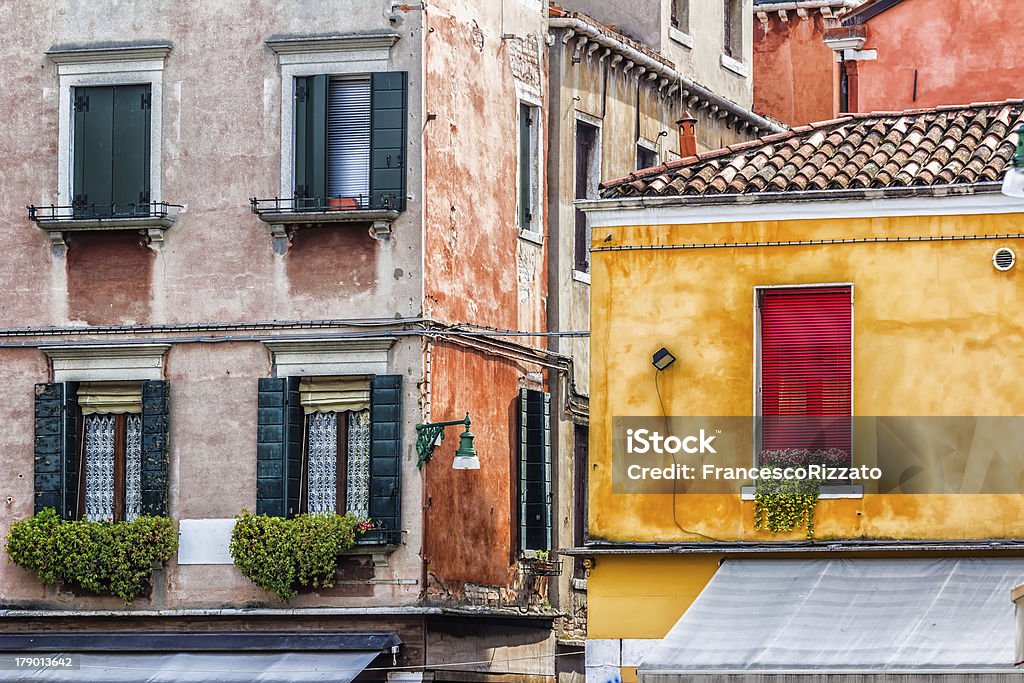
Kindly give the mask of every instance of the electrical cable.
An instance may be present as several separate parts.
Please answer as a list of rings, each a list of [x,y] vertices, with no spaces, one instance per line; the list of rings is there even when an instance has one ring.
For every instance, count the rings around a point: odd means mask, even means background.
[[[672,510],[673,520],[678,528],[685,533],[701,537],[714,542],[722,542],[721,539],[716,538],[703,533],[691,530],[684,527],[680,524],[677,512],[678,478],[674,476],[673,481]],[[661,369],[655,367],[655,383],[656,391],[659,402],[664,423],[664,429],[666,434],[670,434],[669,421],[666,409],[660,389],[659,381],[662,371]],[[674,463],[678,468],[678,463],[676,459],[676,454],[670,454]]]

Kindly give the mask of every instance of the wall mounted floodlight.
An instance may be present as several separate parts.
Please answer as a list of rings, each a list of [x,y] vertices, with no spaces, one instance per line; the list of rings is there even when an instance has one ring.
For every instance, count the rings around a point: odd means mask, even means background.
[[[665,347],[662,347],[652,355],[652,364],[658,371],[662,371],[666,369],[676,361],[676,357],[671,354]]]
[[[465,425],[465,430],[460,436],[460,445],[456,452],[452,465],[453,469],[480,469],[479,457],[474,448],[474,436],[470,431],[470,417],[468,412],[465,419],[440,422],[431,422],[416,425],[417,437],[418,468],[422,468],[423,464],[432,458],[435,447],[439,445],[444,437],[444,430],[446,426]]]

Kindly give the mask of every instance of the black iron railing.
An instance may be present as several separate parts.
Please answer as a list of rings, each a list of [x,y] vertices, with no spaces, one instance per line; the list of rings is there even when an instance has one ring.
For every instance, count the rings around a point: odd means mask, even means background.
[[[296,197],[250,198],[250,205],[252,212],[258,215],[269,214],[282,214],[312,212],[334,212],[380,210],[401,210],[397,195],[385,194],[374,197],[363,195],[344,197]]]
[[[89,204],[28,206],[29,218],[34,221],[39,222],[88,220],[93,219],[148,218],[158,219],[167,217],[175,210],[183,209],[183,206],[166,202],[147,202],[143,203],[115,204]]]

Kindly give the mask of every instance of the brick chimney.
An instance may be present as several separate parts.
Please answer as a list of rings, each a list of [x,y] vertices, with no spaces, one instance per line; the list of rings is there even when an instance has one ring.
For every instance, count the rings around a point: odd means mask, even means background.
[[[696,155],[697,149],[695,130],[696,119],[687,110],[682,117],[675,122],[678,128],[680,154],[683,158]]]

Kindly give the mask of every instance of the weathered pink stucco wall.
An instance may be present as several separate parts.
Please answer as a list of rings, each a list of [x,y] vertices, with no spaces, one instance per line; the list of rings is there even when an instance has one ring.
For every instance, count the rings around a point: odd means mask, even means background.
[[[823,42],[826,20],[819,11],[810,11],[806,17],[801,17],[794,12],[788,13],[786,22],[781,21],[777,13],[768,14],[768,24],[754,20],[753,33],[753,45],[754,111],[770,116],[791,126],[803,125],[815,121],[827,120],[833,117],[837,103],[835,64],[832,50]]]
[[[877,50],[877,59],[858,61],[858,111],[898,110],[941,105],[1000,100],[1021,97],[1021,71],[1024,61],[1014,29],[1022,8],[1019,0],[905,0],[867,21],[867,40],[863,50]],[[914,71],[918,74],[916,99],[914,95]]]

